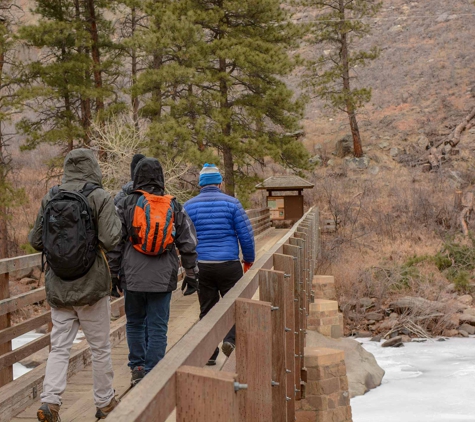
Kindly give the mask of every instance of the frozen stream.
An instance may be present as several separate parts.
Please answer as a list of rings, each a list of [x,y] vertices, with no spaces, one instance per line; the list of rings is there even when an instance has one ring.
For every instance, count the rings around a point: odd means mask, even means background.
[[[31,331],[19,337],[12,340],[12,349],[14,350],[42,336],[43,334],[38,333]],[[23,365],[19,363],[15,363],[13,366],[13,378],[15,379],[28,372],[34,368],[28,368]],[[84,339],[84,335],[80,329],[74,342],[74,343],[78,343]]]
[[[444,342],[432,340],[422,343],[405,343],[405,347],[397,348],[382,348],[380,343],[372,342],[367,339],[361,340],[363,347],[374,355],[378,363],[386,372],[381,386],[361,396],[351,399],[353,422],[440,422],[475,421],[475,338],[452,338]]]

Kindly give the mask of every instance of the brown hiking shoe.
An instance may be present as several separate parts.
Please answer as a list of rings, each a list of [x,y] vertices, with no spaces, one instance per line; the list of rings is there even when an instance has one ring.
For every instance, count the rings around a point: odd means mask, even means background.
[[[60,405],[45,403],[43,403],[37,412],[37,417],[38,421],[45,422],[61,422],[61,420],[59,416]]]
[[[114,397],[111,401],[107,406],[101,408],[97,408],[96,412],[95,417],[99,419],[105,419],[119,403],[119,400],[118,400]]]

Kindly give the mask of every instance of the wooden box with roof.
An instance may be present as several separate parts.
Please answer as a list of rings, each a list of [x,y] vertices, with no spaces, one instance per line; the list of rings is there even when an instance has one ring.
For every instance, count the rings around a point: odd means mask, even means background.
[[[273,176],[266,179],[255,187],[261,190],[267,190],[268,194],[267,199],[267,205],[270,210],[271,216],[271,220],[290,220],[294,222],[301,218],[304,214],[303,190],[314,188],[313,184],[296,175],[289,175],[285,176]]]

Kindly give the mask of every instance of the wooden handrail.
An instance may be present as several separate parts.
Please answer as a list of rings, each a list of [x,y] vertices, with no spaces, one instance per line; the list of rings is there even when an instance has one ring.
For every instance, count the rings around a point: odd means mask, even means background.
[[[41,265],[41,253],[36,253],[34,254],[21,256],[12,258],[2,259],[0,261],[0,275],[9,273],[14,272],[19,270],[28,269]]]
[[[34,290],[12,297],[8,297],[0,300],[0,317],[16,311],[26,306],[42,301],[46,299],[45,287],[41,287]],[[10,342],[13,339],[33,329],[50,322],[50,311],[41,315],[36,316],[13,326],[8,325],[0,328],[0,345]],[[7,284],[9,273],[21,270],[27,270],[41,265],[41,253],[33,254],[0,260],[0,275],[7,279]],[[271,226],[270,217],[270,212],[268,208],[246,210],[256,235],[261,233]],[[19,356],[26,357],[28,352],[35,353],[39,345],[46,345],[46,337],[42,337],[41,341],[37,340],[27,347],[22,348],[19,352],[0,353],[0,370]],[[112,311],[116,313],[124,306],[124,297],[112,302]],[[182,271],[179,271],[179,279],[182,275]]]
[[[223,299],[219,301],[205,317],[200,321],[174,346],[148,375],[124,398],[111,417],[115,422],[149,421],[164,422],[174,409],[176,405],[176,373],[182,365],[202,366],[206,363],[216,346],[235,323],[235,303],[238,298],[251,299],[256,292],[259,284],[258,270],[263,269],[273,269],[273,254],[283,253],[283,246],[296,232],[299,226],[312,212],[313,207],[303,216],[283,238],[256,262],[253,266],[226,295]]]

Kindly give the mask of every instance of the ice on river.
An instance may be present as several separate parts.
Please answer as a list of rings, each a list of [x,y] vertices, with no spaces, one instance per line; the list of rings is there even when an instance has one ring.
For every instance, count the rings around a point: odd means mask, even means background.
[[[444,341],[429,340],[423,343],[405,343],[405,347],[395,348],[382,348],[380,343],[372,342],[367,339],[360,339],[363,347],[374,355],[378,363],[386,372],[381,386],[351,400],[353,422],[440,422],[475,421],[475,338],[452,338]]]
[[[12,349],[14,350],[29,343],[30,342],[42,336],[43,334],[31,331],[16,338],[12,340]],[[34,368],[28,368],[23,365],[19,363],[15,363],[13,366],[13,374],[14,380],[32,370]],[[80,329],[73,343],[78,343],[85,338],[83,333]]]

